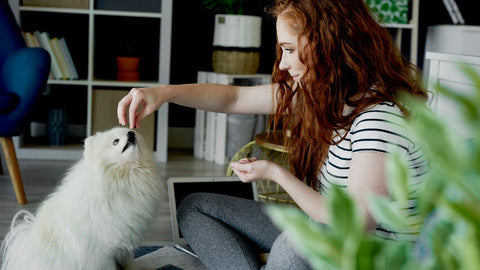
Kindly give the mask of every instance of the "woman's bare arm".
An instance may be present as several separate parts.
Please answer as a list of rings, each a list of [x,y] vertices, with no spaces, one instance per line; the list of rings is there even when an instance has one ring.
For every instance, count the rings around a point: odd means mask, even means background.
[[[130,128],[134,128],[138,127],[142,119],[155,111],[166,102],[172,102],[183,106],[210,111],[229,113],[272,114],[274,103],[272,96],[272,85],[267,85],[244,87],[216,84],[185,84],[183,85],[162,85],[146,88],[133,88],[119,103],[117,109],[117,116],[121,125],[127,125],[127,111]]]

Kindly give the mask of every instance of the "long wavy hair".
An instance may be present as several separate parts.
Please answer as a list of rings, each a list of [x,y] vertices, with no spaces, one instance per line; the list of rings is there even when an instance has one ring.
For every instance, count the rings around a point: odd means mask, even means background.
[[[289,24],[292,33],[298,34],[298,45],[299,60],[305,65],[306,70],[299,83],[295,84],[287,72],[279,69],[282,54],[282,50],[277,42],[276,50],[277,56],[273,70],[272,81],[277,89],[275,97],[277,105],[271,124],[274,129],[282,127],[284,134],[291,136],[286,142],[291,171],[300,179],[304,181],[314,189],[318,189],[320,184],[316,174],[325,160],[330,146],[337,131],[348,130],[356,116],[370,106],[386,101],[393,102],[407,113],[397,97],[399,93],[410,93],[426,101],[427,94],[421,83],[421,75],[419,69],[408,61],[395,46],[390,33],[376,22],[362,0],[277,0],[270,11],[276,19],[280,16]],[[346,105],[354,109],[348,114],[343,113]]]

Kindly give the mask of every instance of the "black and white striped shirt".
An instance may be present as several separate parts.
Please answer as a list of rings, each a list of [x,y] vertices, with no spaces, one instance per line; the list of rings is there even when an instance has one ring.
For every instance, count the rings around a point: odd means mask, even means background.
[[[363,112],[356,117],[345,139],[336,145],[330,146],[328,155],[317,177],[320,181],[321,185],[320,191],[328,196],[328,191],[333,184],[346,189],[348,182],[348,176],[353,153],[364,151],[372,151],[384,153],[390,153],[396,151],[406,158],[409,168],[410,182],[414,190],[417,190],[422,177],[427,171],[427,163],[419,147],[411,138],[407,137],[407,133],[404,125],[401,124],[404,119],[403,113],[397,106],[391,103],[380,103]],[[381,224],[377,227],[376,234],[384,238],[408,240],[415,241],[421,221],[417,220],[414,211],[416,204],[416,197],[414,191],[408,205],[398,206],[405,214],[411,224],[418,224],[418,229],[401,232],[396,232]],[[339,134],[336,140],[339,140],[343,134]]]

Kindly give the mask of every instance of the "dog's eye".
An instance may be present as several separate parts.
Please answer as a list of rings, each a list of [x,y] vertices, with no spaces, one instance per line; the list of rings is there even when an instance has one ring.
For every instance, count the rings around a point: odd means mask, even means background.
[[[119,139],[115,139],[113,142],[113,145],[117,145],[119,143]]]

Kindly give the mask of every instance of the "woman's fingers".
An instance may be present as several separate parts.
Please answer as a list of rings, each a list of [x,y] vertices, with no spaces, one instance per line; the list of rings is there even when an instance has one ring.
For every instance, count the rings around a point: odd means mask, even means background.
[[[126,110],[129,105],[130,105],[132,98],[131,94],[129,92],[129,94],[122,98],[118,104],[117,109],[117,115],[119,122],[120,125],[125,126],[126,124],[127,119],[126,118]]]

